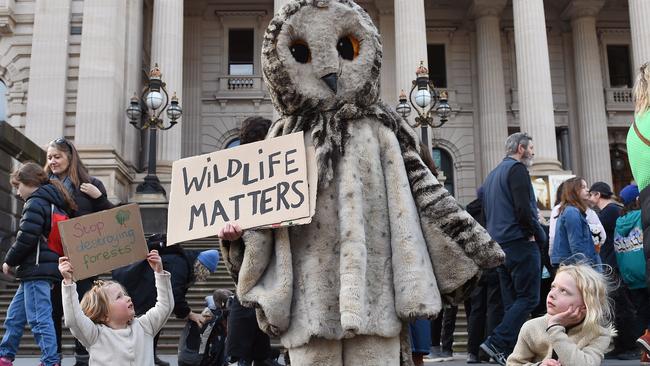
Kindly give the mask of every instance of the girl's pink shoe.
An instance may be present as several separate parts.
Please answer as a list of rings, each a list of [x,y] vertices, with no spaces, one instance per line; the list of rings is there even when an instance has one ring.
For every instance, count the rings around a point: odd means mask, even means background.
[[[13,364],[12,360],[6,357],[0,357],[0,366],[13,366]]]

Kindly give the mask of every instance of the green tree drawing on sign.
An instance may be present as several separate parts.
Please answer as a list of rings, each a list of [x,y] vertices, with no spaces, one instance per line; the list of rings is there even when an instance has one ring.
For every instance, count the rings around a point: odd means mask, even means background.
[[[125,210],[119,210],[115,216],[116,221],[122,226],[125,226],[125,222],[130,218],[130,212]]]

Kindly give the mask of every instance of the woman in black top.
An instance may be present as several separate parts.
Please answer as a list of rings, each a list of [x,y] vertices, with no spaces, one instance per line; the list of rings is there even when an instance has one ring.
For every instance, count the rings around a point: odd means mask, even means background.
[[[44,168],[50,178],[59,180],[71,195],[77,206],[77,210],[72,212],[71,217],[77,217],[112,208],[113,204],[108,200],[106,190],[101,181],[94,177],[90,176],[77,151],[73,144],[64,138],[59,138],[49,143],[47,147],[47,161]],[[60,281],[54,287],[52,292],[53,316],[57,337],[57,349],[61,354],[61,321],[63,314],[61,299]],[[87,350],[75,339],[75,355],[76,361],[75,366],[87,366],[89,357]],[[77,282],[77,289],[80,300],[91,287],[96,276]]]

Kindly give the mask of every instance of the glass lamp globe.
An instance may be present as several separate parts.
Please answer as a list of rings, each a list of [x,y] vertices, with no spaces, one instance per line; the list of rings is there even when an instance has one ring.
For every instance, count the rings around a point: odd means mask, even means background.
[[[161,93],[157,91],[150,91],[145,98],[145,102],[148,108],[149,108],[154,110],[159,109],[163,102],[163,97]]]
[[[443,100],[438,104],[440,105],[436,108],[436,112],[438,116],[442,119],[447,119],[451,113],[451,109],[449,105],[446,101],[447,100]]]
[[[431,95],[429,91],[425,89],[423,89],[417,91],[415,98],[416,103],[419,107],[424,108],[428,106],[431,102]]]
[[[130,121],[139,121],[141,117],[141,111],[140,107],[137,102],[132,101],[129,107],[126,112],[127,115]]]
[[[411,107],[404,101],[405,102],[400,101],[396,108],[396,112],[404,118],[406,118],[410,115],[411,111]]]
[[[180,118],[182,114],[182,110],[177,101],[175,102],[173,101],[166,111],[167,115],[170,120],[175,121]]]

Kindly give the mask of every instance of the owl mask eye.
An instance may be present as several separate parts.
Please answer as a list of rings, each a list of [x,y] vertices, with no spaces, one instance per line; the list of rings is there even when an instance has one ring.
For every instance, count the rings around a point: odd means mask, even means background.
[[[311,55],[310,50],[306,42],[302,40],[296,40],[291,43],[289,48],[292,55],[297,62],[305,64],[311,62]]]
[[[347,35],[339,39],[337,43],[337,50],[339,54],[343,59],[348,60],[354,60],[358,56],[359,52],[359,48],[360,44],[357,38],[351,35]]]

